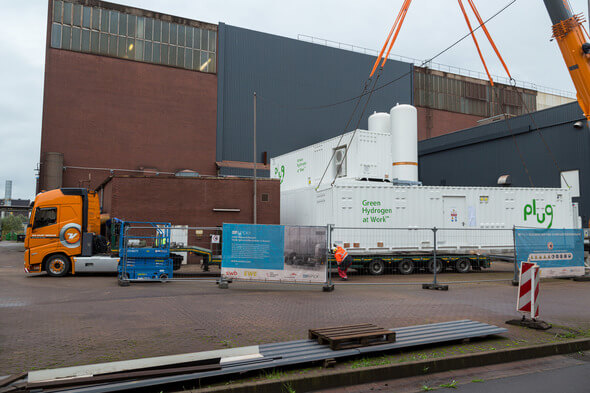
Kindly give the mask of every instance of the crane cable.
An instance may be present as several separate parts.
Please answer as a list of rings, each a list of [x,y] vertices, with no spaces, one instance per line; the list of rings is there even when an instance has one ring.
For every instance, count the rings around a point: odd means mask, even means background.
[[[325,169],[317,186],[316,187],[316,191],[317,191],[323,180],[336,154],[336,150],[333,150],[332,154],[328,163]],[[350,124],[354,117],[354,115],[362,99],[362,94],[357,101],[345,126],[344,130],[347,130]],[[370,78],[364,82],[363,94],[365,93],[369,84],[371,79]],[[339,147],[345,134],[341,134],[337,144],[337,148]],[[380,73],[379,71],[378,77]]]
[[[339,173],[346,158],[350,146],[356,134],[359,125],[374,92],[394,82],[404,76],[411,73],[411,71],[379,87],[375,87],[383,69],[384,61],[379,69],[379,72],[371,90],[367,93],[364,92],[356,98],[359,98],[355,107],[355,112],[358,107],[361,97],[367,94],[369,95],[366,101],[350,140],[346,146],[344,156],[338,166],[336,172],[335,176],[331,183],[331,187],[334,185]],[[444,49],[428,60],[424,61],[421,66],[422,67],[444,53],[451,49],[470,35],[471,35],[478,29],[502,12],[515,2],[517,0],[514,0],[508,4],[492,16],[485,21],[481,20],[480,25],[475,29],[470,29],[469,33],[462,37],[451,45]],[[336,153],[336,150],[334,150],[323,174],[315,189],[318,192],[325,176]],[[402,7],[400,14],[404,12],[403,16],[396,19],[396,23],[400,19],[403,21],[407,12],[407,7]],[[340,138],[337,146],[339,146],[344,136],[344,133]],[[401,25],[398,25],[398,29],[394,38],[396,38]],[[409,2],[405,1],[404,4],[409,6]],[[389,49],[390,51],[392,46],[391,44]],[[367,84],[365,84],[366,89]]]
[[[344,104],[351,102],[364,96],[369,94],[369,92],[365,92],[359,95],[337,101],[331,103],[312,106],[290,106],[282,104],[275,100],[261,96],[257,91],[257,97],[263,100],[273,104],[279,107],[300,110],[319,110]],[[483,25],[478,25],[477,27],[463,36],[447,47],[428,59],[423,61],[418,67],[423,67],[456,46],[471,35],[474,32],[480,29]],[[387,82],[375,88],[376,91],[383,89],[389,86],[413,73],[413,67],[412,69]],[[517,0],[512,0],[493,15],[484,21],[484,24],[489,22],[515,3]]]
[[[352,143],[358,129],[360,123],[372,96],[374,92],[377,81],[381,73],[379,73],[375,82],[373,89],[371,89],[370,93],[365,103],[363,110],[360,115],[356,126],[352,134],[351,138],[349,142],[346,146],[344,155],[342,159],[337,168],[335,176],[330,186],[334,186],[336,179],[337,179],[343,164],[347,156],[348,151]],[[400,21],[395,34],[388,50],[387,54],[384,58],[379,71],[382,70],[388,56],[400,30],[404,19],[411,2],[406,0],[396,20],[396,23],[400,20]],[[475,6],[472,2],[472,0],[468,0],[473,9],[480,24],[479,28],[482,27],[486,33],[486,35],[490,41],[496,52],[496,53],[504,65],[507,72],[512,79],[504,62],[491,37],[488,32],[484,22],[479,15]],[[467,23],[471,34],[475,41],[479,52],[479,47],[475,38],[474,31],[471,27],[469,21],[462,5],[461,1],[459,0],[459,2],[466,18]],[[316,188],[316,192],[320,186],[324,176],[323,175]],[[485,67],[485,62],[480,51],[480,55]],[[524,163],[523,159],[523,164],[525,165],[525,169],[528,175],[528,169]],[[331,159],[324,173],[326,173],[331,161]],[[493,87],[493,82],[490,75],[490,81]],[[532,180],[529,174],[529,179],[532,184]],[[450,48],[446,48],[442,53],[443,53]],[[336,153],[335,149],[332,156]],[[400,19],[399,15],[402,15]],[[440,54],[436,55],[439,56]],[[487,65],[486,70],[487,72]]]
[[[500,95],[500,89],[495,89],[493,79],[490,74],[476,38],[475,34],[471,34],[478,53],[489,79],[492,92],[492,98],[493,100],[494,90],[496,90],[498,94],[498,102],[501,108],[502,113],[507,114],[506,108]],[[533,181],[523,155],[509,122],[508,115],[505,119],[506,126],[510,134],[515,147],[520,159],[522,165],[530,183],[531,187],[535,187]],[[502,63],[511,80],[512,78],[506,65],[495,45],[487,28],[482,26],[488,40],[494,49],[498,57]],[[458,2],[469,30],[472,31],[471,24],[468,16],[463,5],[462,0],[458,0]],[[477,20],[481,23],[481,17],[475,5],[472,0],[468,0],[470,6]],[[492,110],[494,108],[492,99]]]
[[[331,186],[334,186],[336,180],[341,170],[342,166],[346,159],[348,151],[351,145],[358,130],[358,128],[370,101],[373,94],[375,90],[376,83],[377,83],[382,71],[383,67],[380,67],[376,78],[372,88],[366,100],[362,111],[359,116],[358,120],[351,137],[349,142],[346,145],[344,155],[336,170],[336,173],[331,183]],[[321,184],[322,178],[316,188],[316,192]],[[335,155],[336,151],[335,149],[332,155]],[[327,171],[329,164],[326,170]]]
[[[531,175],[525,161],[524,156],[518,144],[516,137],[513,132],[510,126],[509,118],[508,118],[505,105],[502,100],[500,94],[500,88],[494,89],[492,86],[492,96],[495,89],[497,92],[498,102],[501,107],[501,111],[506,115],[505,119],[505,123],[520,159],[521,163],[528,178],[530,183],[531,187],[534,187],[534,183],[532,179]]]
[[[515,91],[520,100],[522,106],[525,110],[552,159],[555,166],[560,174],[560,176],[569,188],[569,185],[563,174],[555,156],[550,147],[543,136],[522,96],[518,91],[515,80],[511,75],[509,70],[491,36],[486,26],[481,24],[482,19],[473,0],[467,0],[472,10],[483,30],[491,45],[503,66],[510,80],[510,85]],[[533,181],[519,146],[510,126],[508,116],[505,116],[505,122],[514,143],[531,186],[535,187]],[[493,92],[494,88],[494,84],[481,53],[477,42],[461,0],[458,1],[469,28],[479,54],[488,75]],[[507,115],[506,107],[500,95],[500,89],[498,89],[498,102],[501,107],[502,112]]]
[[[346,129],[353,118],[362,98],[367,95],[369,96],[362,113],[364,113],[372,95],[376,91],[383,89],[389,86],[413,73],[413,66],[409,71],[377,87],[377,82],[381,74],[383,67],[380,67],[378,75],[370,91],[366,91],[371,79],[370,77],[365,83],[362,94],[328,104],[304,107],[296,107],[284,105],[274,100],[269,99],[258,93],[257,97],[263,100],[283,108],[306,110],[324,109],[344,104],[356,100],[356,105],[347,123]],[[423,67],[450,50],[456,46],[468,37],[481,28],[487,23],[499,15],[515,3],[517,0],[512,0],[476,27],[458,39],[450,45],[446,47],[428,59],[423,61],[418,67]],[[317,192],[334,157],[334,152],[328,164],[316,189]],[[338,144],[340,144],[345,134],[341,134]],[[361,115],[357,123],[357,129],[363,116]],[[356,128],[354,132],[356,133]]]
[[[363,91],[359,97],[344,129],[347,130],[356,112],[363,97],[382,58],[383,62],[378,71],[370,93],[360,114],[352,135],[345,148],[344,156],[337,166],[335,176],[331,184],[332,187],[335,181],[338,177],[347,156],[349,148],[353,141],[361,121],[380,77],[382,73],[383,67],[394,43],[398,35],[412,0],[404,0],[402,7],[396,18],[394,23],[380,52],[374,64],[368,79],[365,83]],[[315,189],[318,192],[321,185],[333,160],[345,134],[341,134],[335,149],[333,149],[330,159]],[[391,43],[386,55],[383,59],[383,54],[388,44]],[[395,30],[395,34],[392,38]]]
[[[522,105],[525,109],[537,133],[541,139],[553,162],[560,175],[560,177],[568,188],[569,189],[570,187],[568,182],[564,175],[562,170],[552,150],[547,142],[544,137],[542,132],[538,126],[532,114],[524,100],[522,96],[518,91],[516,85],[511,82],[511,86],[516,92],[519,98]],[[513,81],[513,79],[510,80]]]

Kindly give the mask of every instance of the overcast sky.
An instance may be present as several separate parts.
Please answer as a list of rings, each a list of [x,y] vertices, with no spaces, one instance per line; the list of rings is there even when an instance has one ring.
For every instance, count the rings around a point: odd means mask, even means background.
[[[0,52],[3,56],[0,65],[0,198],[4,195],[4,184],[7,179],[13,180],[13,198],[33,198],[35,190],[35,170],[39,161],[46,34],[47,0],[33,0],[10,2],[2,0],[3,21],[0,25]],[[290,2],[263,0],[206,0],[113,0],[123,4],[211,23],[224,23],[296,39],[299,34],[317,37],[378,50],[383,43],[403,1],[397,0],[368,2],[305,0]],[[556,43],[550,41],[550,21],[542,0],[519,0],[489,23],[489,28],[515,79],[562,90],[574,91]],[[428,59],[452,43],[468,31],[456,0],[414,0],[393,51],[396,54],[418,59]],[[439,63],[484,72],[472,40],[468,39],[434,61]],[[475,0],[484,19],[492,15],[512,0]],[[480,31],[478,37],[492,73],[498,75],[506,75]],[[570,0],[575,12],[587,14],[588,1],[584,0]]]

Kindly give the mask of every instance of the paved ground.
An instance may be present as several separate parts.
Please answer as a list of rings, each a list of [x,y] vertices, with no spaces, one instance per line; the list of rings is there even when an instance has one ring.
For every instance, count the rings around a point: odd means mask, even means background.
[[[510,393],[530,392],[545,393],[576,393],[589,391],[590,377],[590,351],[584,353],[535,359],[474,368],[451,371],[409,378],[392,380],[337,389],[329,389],[317,391],[316,393],[360,393],[381,392],[412,393],[432,390],[449,391],[476,393],[495,393],[499,392]]]
[[[22,269],[22,246],[0,242],[0,375],[28,370],[205,350],[303,338],[310,327],[368,322],[385,327],[404,326],[469,318],[502,326],[504,321],[518,316],[514,313],[516,289],[505,282],[452,285],[449,292],[426,291],[415,285],[389,286],[337,286],[333,293],[324,293],[317,287],[233,283],[228,290],[219,289],[211,282],[182,282],[133,284],[129,287],[118,287],[115,276],[83,276],[52,278],[46,276],[26,277]],[[590,283],[561,280],[549,280],[542,283],[541,314],[551,323],[590,330]],[[507,342],[537,343],[554,340],[556,332],[534,333],[524,329],[505,326],[510,329]],[[351,282],[428,281],[426,276],[388,276],[365,278],[357,275]],[[441,277],[453,281],[461,278],[489,278],[509,276],[509,272],[469,275],[447,274]]]

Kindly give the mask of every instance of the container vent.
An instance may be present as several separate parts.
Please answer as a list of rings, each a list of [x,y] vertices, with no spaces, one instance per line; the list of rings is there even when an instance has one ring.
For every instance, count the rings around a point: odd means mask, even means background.
[[[334,171],[337,177],[343,177],[347,176],[346,153],[346,146],[335,149],[335,151],[333,163],[334,167]]]

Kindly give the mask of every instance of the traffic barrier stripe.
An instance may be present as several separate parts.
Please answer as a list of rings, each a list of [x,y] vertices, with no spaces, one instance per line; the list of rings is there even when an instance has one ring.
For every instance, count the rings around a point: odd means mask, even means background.
[[[539,267],[537,264],[530,262],[522,262],[521,265],[520,277],[518,294],[517,311],[523,313],[527,313],[533,318],[537,318],[539,315],[539,304],[538,300],[539,290]]]

